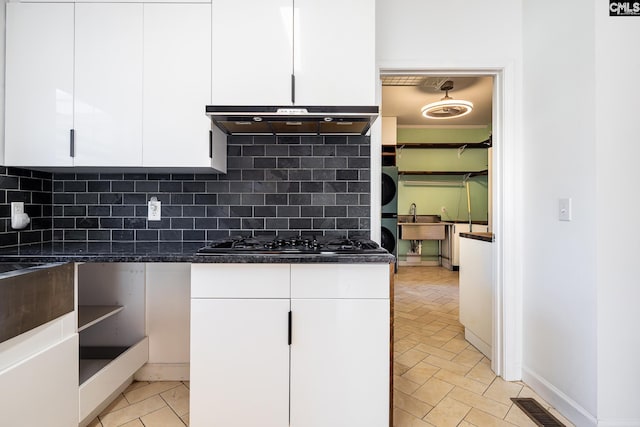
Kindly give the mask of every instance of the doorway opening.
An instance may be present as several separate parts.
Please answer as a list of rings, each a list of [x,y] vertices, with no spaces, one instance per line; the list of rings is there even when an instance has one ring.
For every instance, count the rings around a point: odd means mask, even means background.
[[[397,223],[426,220],[419,215],[438,216],[437,221],[468,225],[471,231],[493,231],[498,237],[491,250],[490,268],[494,292],[490,297],[490,306],[487,311],[492,325],[489,340],[490,369],[507,380],[515,380],[520,378],[518,353],[519,344],[513,340],[513,333],[517,334],[517,324],[507,330],[510,346],[505,348],[505,329],[503,319],[506,308],[503,287],[503,232],[502,162],[503,158],[502,143],[505,135],[504,93],[510,91],[510,70],[497,68],[489,70],[426,70],[380,69],[381,85],[382,125],[380,130],[380,154],[381,170],[385,173],[397,171],[396,186],[396,236],[394,249],[399,262],[399,269],[410,269],[417,264],[415,272],[429,265],[444,266],[442,277],[459,266],[456,247],[459,237],[448,231],[432,239],[423,240],[421,244],[412,240]],[[476,112],[489,112],[483,121],[467,121],[449,125],[443,119],[435,124],[433,119],[429,124],[405,122],[402,114],[420,115],[422,110],[409,102],[401,103],[408,111],[389,114],[387,86],[394,82],[406,92],[412,89],[422,95],[422,106],[442,96],[440,89],[452,80],[454,89],[446,94],[455,99],[466,99],[471,97],[467,89],[485,86],[485,99],[478,101]],[[416,155],[419,149],[425,152],[450,149],[448,162],[461,164],[472,159],[482,158],[484,150],[485,167],[465,167],[449,169],[430,164],[429,169],[406,165],[422,164],[426,154]],[[389,206],[383,206],[380,213],[381,229],[394,227],[389,223]],[[425,187],[432,194],[443,194],[445,199],[431,197],[426,202],[420,199],[417,203],[411,199],[426,192]],[[393,133],[396,138],[393,144],[388,144],[390,122],[395,128]],[[460,176],[439,172],[467,172]],[[509,365],[505,367],[505,353],[509,356]],[[516,318],[515,313],[510,313],[509,318]],[[433,268],[429,273],[439,275]],[[413,143],[423,147],[408,146]],[[506,116],[513,117],[511,112]]]
[[[483,129],[490,138],[490,144],[493,148],[487,153],[488,169],[492,170],[492,179],[487,178],[485,211],[477,207],[477,200],[483,197],[479,187],[466,189],[467,185],[457,185],[464,190],[457,193],[458,200],[449,201],[444,204],[431,201],[430,209],[437,208],[441,220],[453,219],[461,221],[461,212],[467,219],[471,218],[472,229],[479,215],[486,215],[486,226],[496,237],[491,249],[492,253],[491,270],[493,274],[491,357],[491,366],[494,372],[506,380],[520,380],[520,361],[521,347],[519,329],[520,310],[517,301],[518,290],[516,280],[509,289],[504,287],[505,276],[512,278],[519,269],[519,261],[505,266],[505,257],[512,261],[516,253],[506,256],[504,249],[513,245],[513,237],[504,233],[504,229],[513,229],[512,201],[507,199],[509,210],[505,207],[504,187],[504,135],[513,134],[513,126],[507,119],[516,119],[513,110],[505,111],[505,93],[513,94],[511,70],[507,66],[491,69],[439,70],[394,69],[388,68],[380,70],[380,89],[383,111],[383,122],[388,122],[385,112],[384,79],[395,77],[408,77],[414,81],[433,86],[433,81],[451,80],[462,79],[459,88],[470,86],[472,81],[487,81],[491,83],[489,104],[490,119]],[[420,249],[420,265],[441,264],[444,259],[451,259],[452,254],[447,252],[448,247],[442,248],[442,241],[438,240],[436,254],[433,241]],[[372,142],[379,141],[380,169],[387,166],[390,149],[385,142],[385,129],[378,129],[377,135],[372,134]],[[416,260],[403,258],[408,253],[415,253],[417,248],[411,245],[410,239],[401,239],[399,229],[395,247],[400,260],[409,263]],[[395,150],[396,162],[400,146],[400,154],[406,156],[408,143],[401,139],[411,134],[415,135],[420,132],[418,128],[409,126],[400,140],[396,142]],[[480,132],[482,127],[479,123],[455,126],[460,133]],[[398,194],[400,206],[397,215],[414,215],[406,207],[407,200]],[[382,209],[376,213],[372,210],[372,225],[381,224],[384,220]],[[462,158],[473,151],[467,147],[456,147],[456,155]],[[424,185],[420,181],[438,181],[434,175],[425,174],[418,180],[418,186]],[[426,125],[434,135],[443,128],[432,125]],[[461,92],[454,89],[449,94],[452,98],[463,97]],[[484,143],[486,139],[477,139],[466,142]],[[372,186],[380,187],[380,181],[376,182],[372,176]],[[432,88],[432,99],[438,96],[437,91]],[[430,103],[429,97],[424,95],[424,104]],[[373,238],[379,238],[376,231],[372,231]],[[417,202],[417,215],[422,214]],[[453,181],[445,176],[441,181]],[[376,154],[372,151],[372,161]],[[407,213],[399,213],[403,208]]]

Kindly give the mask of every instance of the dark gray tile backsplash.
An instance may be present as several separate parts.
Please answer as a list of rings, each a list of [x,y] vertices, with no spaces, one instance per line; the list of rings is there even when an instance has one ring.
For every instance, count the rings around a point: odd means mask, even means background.
[[[145,248],[152,250],[180,250],[186,247],[197,247],[212,239],[236,234],[266,236],[301,234],[348,236],[369,235],[370,165],[370,145],[368,137],[298,137],[234,136],[228,138],[228,173],[223,175],[182,173],[47,173],[10,168],[0,168],[0,247],[37,242],[62,242],[69,247],[86,245],[87,250]],[[11,230],[9,201],[23,200],[33,222],[26,231]],[[147,203],[153,195],[162,202],[162,221],[147,221]]]

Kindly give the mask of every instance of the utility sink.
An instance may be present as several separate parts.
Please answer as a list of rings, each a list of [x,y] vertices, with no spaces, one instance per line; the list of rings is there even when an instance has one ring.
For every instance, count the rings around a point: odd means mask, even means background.
[[[399,238],[403,240],[443,240],[445,237],[445,230],[446,224],[440,222],[440,216],[434,215],[419,215],[415,217],[415,223],[413,215],[398,215]]]

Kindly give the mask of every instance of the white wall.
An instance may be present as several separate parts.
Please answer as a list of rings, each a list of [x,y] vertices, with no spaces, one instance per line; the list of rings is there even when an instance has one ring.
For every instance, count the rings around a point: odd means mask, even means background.
[[[594,10],[582,0],[555,1],[551,0],[525,0],[523,4],[524,100],[524,199],[524,256],[523,379],[573,421],[583,426],[594,422],[596,411],[596,243],[594,237],[596,188],[595,184],[596,154],[594,99],[595,72],[594,67]],[[559,222],[558,217],[558,200],[562,197],[572,197],[573,218],[572,222]]]
[[[468,64],[472,59],[477,66],[507,59],[519,61],[521,49],[521,32],[520,1],[506,0],[487,0],[483,1],[463,0],[450,0],[445,2],[436,0],[376,0],[377,31],[376,43],[378,62],[382,65],[403,63],[408,65],[451,68],[455,64]]]
[[[190,344],[190,263],[146,263],[146,333],[149,338],[149,361],[141,370],[136,373],[136,379],[149,381],[158,380],[189,380]]]
[[[519,279],[522,284],[522,337],[523,341],[522,370],[526,380],[564,413],[580,425],[595,424],[598,411],[604,416],[605,407],[615,414],[614,404],[622,398],[612,388],[621,374],[615,367],[618,354],[601,351],[599,356],[610,365],[605,369],[598,362],[597,318],[607,306],[597,305],[597,290],[612,276],[616,260],[622,259],[614,244],[614,224],[605,225],[604,219],[615,218],[615,211],[597,212],[601,188],[605,183],[612,202],[618,199],[610,187],[616,179],[607,171],[606,178],[596,177],[595,170],[606,166],[614,171],[614,159],[624,155],[623,151],[611,152],[596,134],[596,93],[595,16],[607,13],[604,0],[598,6],[578,0],[555,2],[548,0],[496,1],[458,1],[377,0],[378,35],[377,44],[378,65],[383,69],[419,69],[492,68],[496,64],[507,64],[505,111],[514,123],[507,123],[502,145],[497,144],[500,175],[495,178],[502,181],[502,199],[503,210],[495,214],[502,219],[502,229],[495,229],[497,241],[516,264],[520,258],[521,267],[505,264],[503,279],[509,314],[519,310]],[[573,202],[573,221],[558,222],[558,200],[562,197],[571,197]],[[623,336],[613,334],[612,327],[622,321],[640,323],[625,310],[613,317],[616,321],[600,323],[615,340],[621,341]],[[598,381],[602,382],[605,372],[612,386],[606,391],[619,396],[598,401]],[[624,288],[618,293],[608,292],[602,301],[610,303],[610,311],[614,311],[620,297],[633,296]],[[638,239],[628,239],[623,247],[631,253],[638,253]],[[638,373],[629,363],[639,355],[632,351],[624,368],[633,373]],[[620,279],[619,287],[626,288],[631,279],[625,272]],[[636,420],[635,414],[618,409],[619,416]],[[619,43],[619,50],[628,48],[635,36]],[[512,358],[520,358],[517,346],[507,349]],[[630,27],[638,28],[639,18],[626,18]],[[603,245],[602,233],[611,239],[610,245]],[[635,402],[639,402],[638,393],[627,391]],[[622,62],[623,56],[606,59]],[[628,90],[625,84],[619,95],[623,96]],[[515,315],[515,329],[521,328]],[[610,258],[602,257],[603,252],[610,252]],[[596,276],[606,270],[607,277]],[[623,327],[625,337],[632,335]],[[456,31],[447,30],[455,24]]]
[[[0,165],[4,165],[4,124],[5,86],[4,82],[5,80],[5,44],[6,0],[2,0],[0,3]]]
[[[607,11],[608,1],[594,0],[596,15],[595,23],[596,95],[595,119],[597,168],[596,178],[597,221],[598,345],[598,410],[599,426],[640,426],[640,345],[638,329],[640,325],[640,280],[638,276],[638,257],[640,253],[640,228],[635,225],[640,207],[638,200],[638,164],[640,157],[640,57],[637,52],[637,45],[640,38],[640,17],[609,17]]]

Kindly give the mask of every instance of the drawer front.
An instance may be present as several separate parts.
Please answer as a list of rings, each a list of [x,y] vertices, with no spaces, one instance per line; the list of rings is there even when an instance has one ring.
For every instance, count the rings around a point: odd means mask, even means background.
[[[291,266],[291,298],[389,298],[390,290],[390,273],[389,264],[379,264],[370,263],[366,264],[295,264]]]
[[[90,417],[96,415],[96,409],[101,408],[104,403],[112,394],[116,390],[120,387],[139,369],[148,361],[148,338],[145,337],[126,351],[110,362],[80,386],[79,391],[80,406],[79,407],[79,419],[81,422]]]
[[[192,264],[191,271],[191,298],[290,298],[290,266],[286,264]]]

